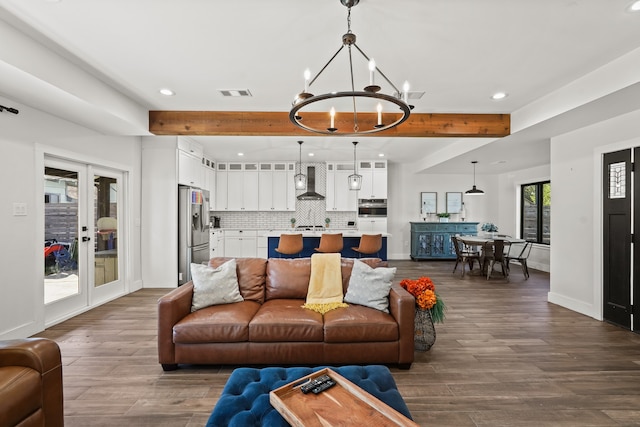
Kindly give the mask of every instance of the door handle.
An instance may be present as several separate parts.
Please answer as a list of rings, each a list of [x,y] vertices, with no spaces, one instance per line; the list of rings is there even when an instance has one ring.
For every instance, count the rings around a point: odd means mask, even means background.
[[[90,237],[84,236],[82,238],[82,242],[86,242],[90,241]]]

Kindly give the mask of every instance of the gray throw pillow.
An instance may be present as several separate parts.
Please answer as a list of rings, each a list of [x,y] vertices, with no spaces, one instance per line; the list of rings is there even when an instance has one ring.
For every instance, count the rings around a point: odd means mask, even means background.
[[[344,298],[345,302],[361,305],[376,309],[389,314],[388,306],[389,304],[388,297],[394,276],[396,272],[396,268],[385,268],[383,267],[373,268],[361,261],[354,259],[353,266],[347,292]]]
[[[236,260],[233,259],[215,268],[204,265],[191,263],[191,273],[194,286],[191,312],[213,305],[225,304],[243,301],[239,288],[236,270]]]

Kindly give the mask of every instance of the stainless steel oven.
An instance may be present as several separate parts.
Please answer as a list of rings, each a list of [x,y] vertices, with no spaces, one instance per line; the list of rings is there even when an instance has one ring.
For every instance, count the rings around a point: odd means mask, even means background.
[[[387,217],[387,199],[358,199],[358,217]]]

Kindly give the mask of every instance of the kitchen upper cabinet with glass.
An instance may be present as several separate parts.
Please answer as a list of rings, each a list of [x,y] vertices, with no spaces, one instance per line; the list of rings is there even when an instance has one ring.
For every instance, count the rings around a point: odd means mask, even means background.
[[[364,160],[359,161],[358,174],[362,175],[362,183],[358,198],[363,199],[387,199],[387,161],[371,161]]]
[[[277,162],[279,163],[259,163],[259,191],[258,209],[261,211],[295,211],[295,192],[294,183],[295,163]]]

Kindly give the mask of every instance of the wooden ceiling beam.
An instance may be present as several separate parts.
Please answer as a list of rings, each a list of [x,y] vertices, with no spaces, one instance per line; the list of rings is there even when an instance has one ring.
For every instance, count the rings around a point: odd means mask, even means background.
[[[149,111],[149,131],[156,135],[192,135],[263,136],[324,136],[299,128],[291,123],[287,112],[202,111]],[[364,136],[399,137],[502,137],[510,135],[510,114],[420,113],[412,113],[406,121],[397,127]],[[324,113],[306,112],[303,118],[305,124],[319,128],[328,127],[328,114]],[[358,117],[360,130],[371,129],[376,123],[376,113],[360,113]],[[354,128],[350,114],[343,114],[343,121],[339,112],[336,116],[336,128],[341,129]],[[383,115],[383,122],[389,122],[393,115],[389,113]]]

